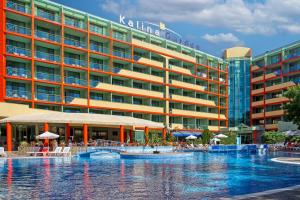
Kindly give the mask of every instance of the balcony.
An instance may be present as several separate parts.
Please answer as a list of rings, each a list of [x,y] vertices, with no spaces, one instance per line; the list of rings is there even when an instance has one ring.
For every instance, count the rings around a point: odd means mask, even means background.
[[[269,130],[273,130],[278,129],[278,124],[266,124],[265,127],[265,129]]]
[[[171,113],[176,115],[189,116],[195,117],[208,118],[218,119],[219,117],[219,115],[214,113],[202,112],[193,111],[187,110],[176,109],[172,109]],[[221,114],[220,115],[220,119],[226,119],[225,115]]]
[[[23,48],[10,45],[7,45],[6,48],[7,53],[13,54],[15,55],[22,56],[31,57],[31,50]]]
[[[163,98],[164,96],[163,92],[151,91],[152,90],[134,88],[125,86],[114,85],[106,83],[103,83],[95,80],[91,80],[91,85],[92,87],[106,90],[118,93],[118,92],[122,91],[126,91],[128,93],[136,94],[146,96],[156,97],[159,98]]]
[[[7,5],[6,3],[7,8],[21,12],[28,14],[30,13],[30,8],[29,6],[21,5],[23,4],[18,4],[14,2],[10,1],[7,1]]]
[[[253,119],[259,118],[263,118],[264,117],[264,113],[263,112],[261,113],[253,113],[252,116]]]
[[[251,79],[251,83],[261,81],[264,79],[264,75],[262,75]]]
[[[65,18],[65,25],[73,26],[73,27],[81,29],[84,29],[84,23],[80,21],[74,20],[72,20]]]
[[[6,67],[7,71],[7,75],[10,76],[12,76],[24,78],[30,78],[31,76],[31,72],[27,70],[24,68],[9,66]]]
[[[255,89],[251,91],[252,96],[253,95],[257,94],[262,93],[264,92],[264,88],[259,88],[261,89]]]
[[[276,110],[272,111],[269,111],[265,113],[266,117],[279,116],[285,115],[284,114],[284,110]]]
[[[24,99],[29,100],[27,99],[31,99],[31,93],[26,91],[25,89],[23,90],[18,90],[6,89],[6,96],[10,98]]]
[[[121,110],[129,110],[138,112],[142,111],[143,112],[151,112],[162,113],[164,112],[164,108],[160,107],[156,107],[143,105],[138,105],[127,103],[121,103],[108,101],[96,100],[90,100],[90,105],[92,106],[105,108]]]
[[[65,76],[64,81],[66,84],[76,85],[85,86],[87,85],[87,81],[85,80],[73,77],[66,77]]]
[[[133,71],[130,70],[117,68],[115,68],[117,67],[113,68],[113,73],[114,73],[118,74],[132,77],[137,78],[139,78],[145,80],[158,82],[163,83],[163,78],[161,77],[147,74]]]
[[[290,59],[300,56],[300,52],[296,52],[289,54],[285,55],[285,59]]]
[[[36,75],[36,79],[41,80],[43,80],[53,82],[59,82],[61,81],[61,77],[62,76],[48,73],[37,72]]]
[[[298,71],[300,70],[300,64],[294,66],[290,66],[288,73],[289,72],[293,72]]]
[[[114,38],[118,40],[125,41],[129,41],[129,37],[125,36],[127,35],[116,34],[114,31],[113,35],[113,39]]]
[[[252,106],[254,107],[255,106],[263,106],[264,104],[264,100],[260,100],[262,101],[256,101],[252,102]]]
[[[52,94],[40,93],[37,92],[35,97],[37,101],[38,100],[42,101],[55,102],[61,102],[61,96],[56,94]]]
[[[85,98],[70,96],[65,96],[65,103],[71,104],[82,105],[87,105],[87,99]]]
[[[205,86],[201,86],[196,84],[188,83],[182,81],[174,80],[170,80],[170,83],[175,86],[183,87],[196,90],[200,90],[205,91],[205,89],[206,91]]]
[[[207,78],[207,74],[202,72],[199,72],[198,70],[197,75],[198,76],[203,78]]]
[[[92,45],[91,43],[90,48],[91,51],[95,51],[101,53],[109,54],[110,52],[109,53],[109,48],[108,48],[101,46],[93,44]]]
[[[287,102],[289,99],[285,97],[277,97],[269,99],[268,99],[264,102],[267,104],[276,103]]]
[[[183,101],[188,102],[193,104],[195,103],[208,105],[213,106],[217,106],[217,105],[214,101],[210,100],[203,99],[190,97],[178,95],[174,94],[171,94],[170,97],[172,100]]]
[[[36,30],[35,32],[35,36],[40,39],[47,40],[59,43],[61,42],[61,36],[52,34],[49,33],[44,31]]]
[[[95,33],[103,35],[107,35],[105,32],[105,30],[103,28],[92,25],[90,25],[90,31]]]
[[[283,83],[282,83],[271,86],[266,87],[265,90],[267,92],[275,90],[279,90],[287,88],[295,85],[295,83],[291,81]]]
[[[41,18],[56,22],[60,22],[61,20],[59,16],[48,12],[42,11],[44,10],[37,9],[37,11],[36,16],[41,17]]]
[[[7,30],[11,32],[14,32],[26,35],[31,35],[31,30],[28,28],[21,26],[16,25],[11,23],[7,23],[6,26]]]
[[[135,55],[134,58],[135,61],[138,62],[151,65],[163,68],[164,66],[163,62],[155,61],[157,60],[152,60],[148,58],[143,57]]]
[[[35,58],[42,59],[40,60],[45,60],[53,62],[60,62],[60,56],[56,55],[43,52],[37,51],[35,53]]]
[[[219,131],[219,126],[208,126],[208,129],[211,131]]]
[[[132,43],[135,45],[140,46],[146,48],[147,48],[156,52],[164,53],[178,58],[181,59],[195,63],[196,62],[196,58],[191,56],[180,53],[176,51],[170,50],[166,48],[158,46],[158,45],[151,44],[147,42],[141,41],[136,39],[132,39]]]
[[[64,39],[64,43],[67,45],[73,46],[79,48],[86,48],[86,42],[82,42],[82,41],[72,39],[65,37]]]
[[[113,57],[114,56],[127,59],[131,59],[131,54],[119,51],[115,51],[114,49],[113,53]]]
[[[281,70],[276,70],[276,71],[269,73],[265,75],[265,79],[274,78],[272,77],[280,76],[281,72]]]
[[[92,69],[104,71],[110,71],[110,69],[108,65],[105,65],[97,63],[90,62],[90,68]]]
[[[192,74],[191,70],[181,67],[169,64],[169,69],[179,72],[186,74],[192,75]]]
[[[83,67],[86,67],[87,65],[86,61],[72,58],[66,57],[64,59],[64,63],[68,65]]]

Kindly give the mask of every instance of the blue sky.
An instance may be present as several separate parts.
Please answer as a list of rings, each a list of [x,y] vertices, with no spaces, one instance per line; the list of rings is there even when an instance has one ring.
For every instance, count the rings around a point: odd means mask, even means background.
[[[122,14],[134,20],[139,20],[150,21],[155,23],[164,22],[167,27],[181,34],[186,39],[192,41],[200,46],[200,50],[217,56],[221,56],[224,49],[235,46],[245,46],[253,49],[253,54],[257,55],[300,39],[300,0],[52,0],[52,1],[114,21],[119,23],[119,15]]]

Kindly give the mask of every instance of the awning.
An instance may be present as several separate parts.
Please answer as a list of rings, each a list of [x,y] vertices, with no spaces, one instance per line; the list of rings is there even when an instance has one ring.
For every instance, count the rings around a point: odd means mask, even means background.
[[[173,132],[173,136],[178,137],[187,137],[191,135],[198,137],[199,137],[203,134],[200,132],[185,131],[175,131],[177,132]]]

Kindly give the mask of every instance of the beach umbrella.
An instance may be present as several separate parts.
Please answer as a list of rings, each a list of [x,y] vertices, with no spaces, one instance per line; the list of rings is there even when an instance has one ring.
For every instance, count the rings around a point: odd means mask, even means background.
[[[223,134],[219,134],[214,137],[216,138],[226,138],[229,137]]]
[[[215,137],[216,138],[211,139],[211,141],[215,144],[218,142],[222,141],[221,140]]]
[[[293,136],[294,135],[294,131],[290,130],[283,132],[286,136]]]
[[[196,138],[198,137],[191,135],[189,136],[184,139],[191,140],[198,139]]]
[[[37,136],[36,135],[36,139],[43,139],[47,140],[51,139],[55,139],[59,137],[59,135],[58,135],[47,131],[43,133]],[[49,148],[49,141],[48,143],[48,150]]]
[[[59,137],[59,135],[53,133],[46,131],[48,132],[45,132],[37,136],[36,135],[36,139],[55,139]]]

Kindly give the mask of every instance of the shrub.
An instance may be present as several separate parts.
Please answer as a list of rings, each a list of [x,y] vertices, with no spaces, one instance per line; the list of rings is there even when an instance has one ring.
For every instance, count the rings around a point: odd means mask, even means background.
[[[212,132],[211,132],[207,129],[203,131],[202,138],[202,143],[203,145],[208,144],[209,144],[210,140],[214,137],[213,136]]]
[[[268,144],[272,144],[284,142],[285,140],[285,135],[283,133],[274,131],[268,131],[270,132],[265,132],[263,136],[263,139],[264,143]]]

